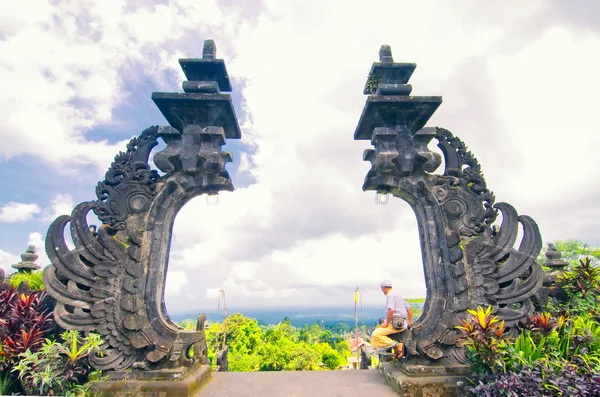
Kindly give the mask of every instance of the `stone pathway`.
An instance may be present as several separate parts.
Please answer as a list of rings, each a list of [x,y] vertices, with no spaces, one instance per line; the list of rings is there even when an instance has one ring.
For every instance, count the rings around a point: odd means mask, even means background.
[[[233,372],[213,372],[211,381],[195,396],[237,397],[242,396],[266,397],[274,396],[299,397],[337,397],[360,396],[395,397],[399,396],[386,382],[377,369],[370,370],[315,371],[291,372],[251,372],[247,373]]]

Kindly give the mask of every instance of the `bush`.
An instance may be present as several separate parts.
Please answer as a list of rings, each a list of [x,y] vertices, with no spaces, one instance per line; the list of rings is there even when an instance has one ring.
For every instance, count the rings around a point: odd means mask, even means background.
[[[88,380],[88,376],[92,371],[88,361],[88,355],[98,351],[102,342],[100,335],[92,333],[84,338],[80,338],[78,331],[70,330],[61,334],[62,344],[46,339],[41,349],[37,352],[33,352],[29,349],[20,355],[21,361],[11,370],[18,373],[18,377],[26,393],[30,395],[69,395],[80,394],[86,390],[85,384]]]
[[[27,282],[28,288],[33,291],[44,290],[43,279],[43,273],[42,269],[37,271],[27,272],[17,272],[11,276],[10,281],[11,285],[16,289],[24,282]]]
[[[475,396],[600,396],[600,325],[599,321],[600,305],[600,270],[585,259],[561,278],[570,299],[565,304],[548,305],[547,312],[534,314],[522,327],[521,332],[513,339],[504,334],[503,324],[492,313],[491,307],[468,311],[470,316],[457,327],[462,333],[461,340],[467,351],[467,357],[472,367],[473,375],[471,379],[474,385],[470,392]]]
[[[14,391],[18,391],[18,383],[11,370],[20,360],[20,355],[27,351],[34,353],[42,348],[44,341],[44,337],[50,333],[53,326],[52,315],[43,303],[46,297],[46,292],[34,292],[29,295],[20,294],[14,289],[0,291],[0,385],[2,389],[0,393],[9,394]]]

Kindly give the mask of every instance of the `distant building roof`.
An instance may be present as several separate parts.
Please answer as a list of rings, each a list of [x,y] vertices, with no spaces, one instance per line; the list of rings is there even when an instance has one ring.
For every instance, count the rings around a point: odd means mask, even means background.
[[[356,338],[352,338],[348,340],[347,341],[349,345],[350,350],[354,352],[355,351],[359,348],[364,345],[368,345],[368,343],[363,340],[363,339],[359,337],[358,339]]]

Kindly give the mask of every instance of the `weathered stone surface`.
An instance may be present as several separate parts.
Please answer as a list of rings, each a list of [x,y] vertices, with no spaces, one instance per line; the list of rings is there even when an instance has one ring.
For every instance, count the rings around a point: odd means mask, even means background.
[[[34,245],[30,245],[26,251],[26,252],[21,255],[21,260],[18,264],[13,264],[12,267],[16,269],[20,272],[30,272],[36,270],[38,270],[42,267],[34,262],[38,259],[38,255],[36,253],[36,249]]]
[[[182,369],[151,371],[130,371],[117,377],[112,373],[108,380],[89,382],[90,392],[94,395],[100,397],[131,397],[135,396],[148,397],[187,397],[196,395],[200,390],[210,379],[211,373],[211,369],[210,365],[195,364],[191,369]]]
[[[470,383],[462,374],[449,372],[445,367],[437,367],[437,371],[432,371],[432,368],[425,368],[421,366],[409,370],[412,372],[407,372],[405,367],[400,366],[394,363],[387,362],[379,364],[379,369],[381,373],[386,379],[389,384],[403,397],[459,397],[467,395],[466,388]],[[419,369],[424,369],[423,374],[419,374]]]
[[[446,368],[461,367],[465,361],[464,350],[458,343],[455,327],[467,314],[468,309],[492,305],[494,314],[505,320],[508,331],[512,332],[533,310],[532,299],[541,286],[543,274],[535,260],[541,249],[541,237],[536,223],[529,216],[519,216],[513,207],[505,203],[496,203],[493,193],[488,189],[479,163],[463,142],[446,129],[423,127],[442,101],[441,97],[407,96],[410,92],[406,84],[415,68],[414,64],[393,63],[390,47],[384,45],[380,52],[381,62],[373,64],[365,89],[369,96],[354,135],[355,140],[370,139],[374,148],[365,150],[363,158],[372,165],[364,181],[363,190],[373,190],[383,194],[390,194],[408,202],[416,214],[421,242],[427,295],[422,317],[408,330],[393,337],[403,341],[407,347],[407,363],[432,368]],[[444,173],[434,173],[442,163],[440,154],[429,150],[428,145],[435,138],[444,158]],[[523,230],[523,238],[518,249],[513,248],[520,226]],[[493,226],[499,212],[502,216],[501,227]]]
[[[146,377],[156,380],[166,376],[183,379],[189,368],[195,368],[208,363],[204,326],[205,316],[199,316],[197,331],[185,331],[171,321],[165,307],[164,294],[172,227],[177,213],[191,199],[202,194],[216,194],[220,191],[233,191],[233,185],[224,165],[232,160],[231,154],[220,150],[227,138],[240,138],[239,129],[229,95],[203,91],[203,86],[230,90],[223,61],[215,59],[214,42],[208,41],[203,60],[183,60],[187,77],[199,79],[184,86],[197,88],[192,93],[174,94],[155,93],[153,98],[172,125],[148,128],[130,141],[125,152],[119,153],[96,190],[97,200],[77,205],[70,216],[62,215],[51,224],[46,239],[46,250],[51,261],[44,273],[45,288],[58,302],[54,310],[56,322],[66,329],[99,332],[105,342],[101,349],[103,353],[89,357],[91,365],[108,373],[112,383],[108,390],[113,392],[125,384],[122,379],[135,379],[126,389],[145,390],[159,393],[161,381],[149,387]],[[167,146],[154,156],[154,163],[163,174],[150,167],[149,156],[161,138]],[[70,250],[64,240],[63,231],[69,222],[75,249]],[[102,223],[100,227],[87,225],[87,214],[94,211]],[[197,369],[191,377],[191,385],[199,382],[205,370]],[[174,395],[180,395],[187,386],[171,381],[169,389],[179,390]]]
[[[230,372],[216,372],[212,374],[213,378],[196,396],[202,397],[272,397],[343,397],[366,396],[389,397],[397,396],[396,392],[386,382],[377,370],[347,370],[343,371],[292,371]]]

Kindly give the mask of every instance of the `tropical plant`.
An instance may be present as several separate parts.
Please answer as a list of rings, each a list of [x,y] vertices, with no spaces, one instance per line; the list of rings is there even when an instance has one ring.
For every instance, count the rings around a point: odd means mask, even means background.
[[[472,366],[474,388],[469,389],[473,395],[490,397],[503,396],[600,396],[600,294],[597,287],[600,283],[600,271],[587,258],[580,261],[560,279],[569,299],[565,302],[556,302],[547,306],[547,311],[534,314],[522,326],[521,332],[514,338],[509,337],[499,330],[495,336],[492,329],[499,323],[492,315],[491,308],[468,311],[471,317],[463,320],[457,328],[461,330],[469,359]]]
[[[529,318],[529,321],[524,324],[524,327],[534,332],[538,332],[543,335],[547,335],[557,328],[558,328],[561,322],[564,323],[564,317],[558,320],[551,316],[550,312],[544,312],[540,313],[536,313]]]
[[[594,266],[590,258],[587,257],[583,259],[580,259],[578,264],[574,266],[572,270],[565,272],[558,280],[564,283],[563,287],[572,295],[576,295],[580,294],[585,300],[590,294],[592,298],[596,298],[600,293],[600,267]]]
[[[600,396],[600,376],[596,375],[589,371],[580,374],[577,370],[577,364],[563,362],[560,368],[556,369],[544,363],[536,363],[531,366],[525,366],[519,370],[495,374],[486,374],[479,378],[476,386],[469,390],[475,396],[495,397],[508,396],[520,397],[518,396],[538,397],[555,396],[569,397]]]
[[[492,307],[490,306],[484,310],[481,306],[474,310],[467,310],[471,317],[460,321],[460,325],[455,328],[461,330],[463,334],[460,340],[463,346],[467,348],[468,357],[476,372],[482,374],[488,372],[494,372],[500,370],[505,371],[505,365],[504,357],[507,353],[508,348],[504,336],[504,321],[500,322],[497,316],[492,316]]]
[[[14,288],[0,291],[0,381],[2,394],[9,394],[14,391],[18,391],[18,382],[15,376],[11,373],[11,369],[19,362],[21,354],[27,351],[36,352],[41,349],[45,336],[49,334],[53,326],[52,315],[43,303],[46,298],[45,292],[34,292],[29,295],[20,294]]]
[[[44,290],[43,277],[43,273],[42,269],[37,271],[27,272],[18,272],[12,275],[10,279],[11,284],[16,290],[23,282],[27,282],[28,288],[33,291]]]
[[[29,349],[20,354],[20,361],[11,371],[16,372],[25,392],[31,395],[39,393],[39,395],[75,395],[80,394],[86,390],[84,384],[88,381],[88,377],[92,371],[88,361],[88,356],[98,351],[102,341],[99,334],[91,333],[84,338],[80,338],[79,331],[69,330],[61,334],[62,343],[58,343],[49,339],[45,340],[42,348],[37,352],[33,352]]]
[[[561,259],[568,261],[574,266],[577,266],[578,261],[586,257],[590,258],[597,263],[600,258],[600,247],[595,247],[581,241],[573,239],[567,240],[558,240],[554,242],[556,248],[562,255]],[[543,264],[543,260],[539,262]]]
[[[546,347],[547,338],[541,338],[537,343],[532,337],[530,331],[525,331],[517,336],[514,342],[513,349],[514,347],[514,356],[518,362],[524,366],[531,366],[546,356],[545,346]]]

